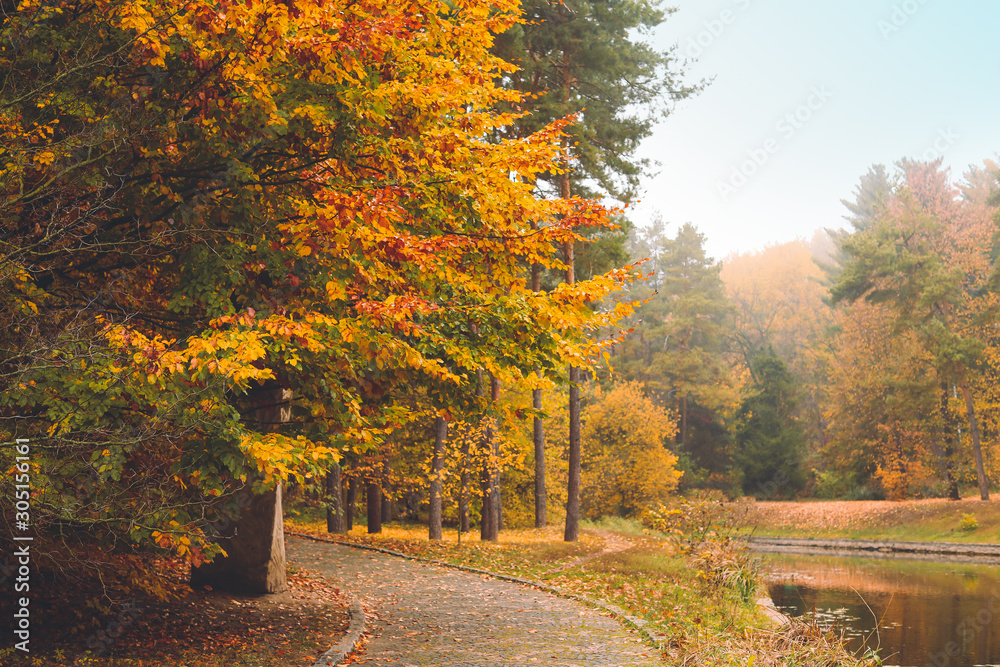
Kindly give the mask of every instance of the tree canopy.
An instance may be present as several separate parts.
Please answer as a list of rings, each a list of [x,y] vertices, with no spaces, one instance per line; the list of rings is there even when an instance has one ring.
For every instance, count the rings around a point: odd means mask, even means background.
[[[236,491],[250,483],[268,487],[294,474],[317,475],[346,452],[374,448],[410,417],[392,388],[419,379],[449,401],[449,386],[472,385],[481,369],[505,383],[540,368],[554,382],[563,363],[586,364],[594,349],[580,333],[625,311],[599,313],[585,306],[638,276],[629,266],[542,294],[530,291],[521,268],[525,262],[560,268],[555,249],[577,238],[576,228],[607,225],[608,210],[590,200],[537,197],[536,177],[560,169],[560,142],[571,118],[550,123],[529,135],[493,140],[519,118],[498,108],[516,104],[522,95],[493,85],[513,69],[489,52],[496,36],[518,21],[516,2],[421,2],[168,3],[160,0],[45,0],[22,3],[3,20],[0,59],[6,82],[0,96],[2,231],[0,235],[2,439],[32,441],[37,530],[122,547],[174,550],[198,561],[216,551],[212,522],[237,511]],[[277,407],[290,413],[286,423],[267,414]],[[13,461],[13,446],[3,447],[4,466]]]
[[[503,78],[504,84],[524,95],[512,108],[531,110],[512,127],[519,136],[529,136],[549,123],[570,114],[579,114],[579,120],[568,129],[564,143],[573,170],[572,193],[592,197],[596,190],[626,203],[634,200],[641,177],[649,172],[652,163],[635,155],[642,140],[649,136],[655,123],[669,112],[671,102],[693,95],[701,86],[684,83],[679,60],[672,50],[658,51],[643,39],[675,9],[661,9],[656,0],[526,0],[522,4],[525,19],[499,36],[493,52],[517,67]],[[560,191],[557,182],[561,171],[541,175],[557,195]]]

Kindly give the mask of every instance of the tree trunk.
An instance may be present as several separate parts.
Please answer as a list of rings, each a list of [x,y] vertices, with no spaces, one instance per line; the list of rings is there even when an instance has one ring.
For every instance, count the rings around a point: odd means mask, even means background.
[[[500,445],[499,434],[500,424],[496,416],[490,418],[492,428],[490,450],[492,457],[492,491],[491,495],[492,507],[494,513],[493,524],[495,528],[495,534],[494,539],[498,539],[499,532],[503,530],[502,499],[500,491],[500,477],[501,473],[499,465]],[[491,376],[491,401],[494,407],[499,402],[499,380]]]
[[[579,392],[579,368],[570,367],[569,412],[569,475],[567,491],[566,518],[564,540],[569,542],[578,540],[579,533],[580,489],[581,466],[580,415]]]
[[[569,366],[569,461],[565,531],[564,541],[578,541],[581,465],[580,416],[579,381],[579,368]],[[571,239],[564,244],[564,259],[566,266],[566,283],[575,284],[575,254],[574,243]],[[565,200],[570,197],[570,184],[568,171],[560,176],[560,194]],[[568,167],[569,157],[568,140],[564,140],[564,161]]]
[[[532,403],[536,414],[533,420],[533,438],[535,462],[534,479],[535,523],[536,528],[544,527],[547,523],[547,503],[544,424],[542,418],[536,413],[542,409],[542,388],[533,390],[532,397]],[[531,269],[531,288],[533,292],[541,292],[541,264],[533,263]],[[532,221],[532,229],[538,229],[537,222]],[[538,370],[537,376],[540,380],[543,374]]]
[[[952,500],[961,500],[954,462],[956,425],[953,414],[949,406],[949,398],[950,384],[942,381],[941,388],[941,394],[940,409],[942,421],[942,433],[943,455],[945,459],[945,471],[949,497]]]
[[[388,493],[382,493],[381,510],[381,523],[388,523],[392,521],[392,499]]]
[[[494,444],[494,436],[492,424],[487,424],[481,448],[483,459],[480,474],[480,485],[482,496],[481,525],[481,541],[496,541],[498,537],[497,512],[497,495],[495,487],[494,460],[493,448]]]
[[[534,479],[535,523],[536,528],[544,527],[547,523],[547,502],[545,445],[543,420],[537,415],[534,419],[534,430],[533,434],[535,462]],[[534,389],[533,394],[533,409],[542,410],[542,389]]]
[[[481,541],[495,541],[498,537],[497,525],[496,500],[496,494],[494,488],[494,458],[494,431],[492,417],[484,413],[481,421],[485,426],[483,437],[479,444],[479,449],[481,457],[480,480],[480,487],[482,500],[481,507]],[[478,380],[476,395],[481,398],[484,394],[483,385],[483,373],[481,369],[478,373]]]
[[[488,463],[484,463],[482,468],[480,486],[482,494],[481,525],[481,541],[496,541],[498,537],[496,522],[495,497],[490,471]]]
[[[349,533],[354,527],[354,520],[357,501],[357,479],[352,476],[349,480],[345,516],[346,529]]]
[[[431,469],[429,519],[429,540],[441,540],[443,536],[442,521],[442,501],[443,481],[441,477],[444,463],[444,448],[447,438],[448,425],[446,420],[439,416],[435,422],[435,438]]]
[[[383,468],[384,482],[381,493],[381,523],[389,523],[392,519],[392,500],[390,492],[390,468],[387,460]]]
[[[374,534],[381,533],[381,518],[382,514],[381,499],[381,490],[377,482],[370,482],[367,486],[367,534]]]
[[[461,448],[462,466],[460,481],[459,502],[459,533],[466,533],[470,531],[469,502],[469,490],[471,482],[471,475],[469,469],[469,459],[470,451],[468,438],[462,438],[463,443]]]
[[[240,593],[274,593],[287,590],[284,546],[281,484],[274,489],[253,497],[248,506],[243,509],[237,522],[228,534],[221,536],[220,543],[227,555],[217,557],[211,562],[191,570],[191,582],[194,586],[207,585]],[[271,383],[248,391],[248,405],[243,415],[246,422],[255,423],[262,432],[274,432],[291,418],[291,391]]]
[[[973,450],[981,499],[985,501],[989,500],[989,485],[985,474],[978,422],[976,417],[972,393],[967,378],[963,377],[960,382],[959,386],[965,399],[966,409],[973,446]]]
[[[327,529],[329,533],[343,534],[345,530],[341,470],[338,462],[326,472],[326,494],[329,504],[327,511]]]
[[[495,506],[496,514],[496,525],[498,533],[504,530],[504,526],[503,511],[502,507],[503,497],[501,493],[501,474],[498,470],[494,480],[494,487],[496,498]]]
[[[285,559],[281,502],[281,485],[274,489],[253,497],[250,503],[243,511],[233,530],[219,541],[226,552],[227,556],[218,556],[211,562],[192,569],[191,574],[191,583],[194,587],[207,585],[222,590],[245,594],[261,594],[282,592],[287,589],[285,574]]]

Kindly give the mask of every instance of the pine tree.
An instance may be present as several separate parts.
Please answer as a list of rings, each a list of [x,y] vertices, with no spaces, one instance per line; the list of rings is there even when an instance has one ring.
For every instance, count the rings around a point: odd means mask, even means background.
[[[803,487],[805,479],[801,464],[801,460],[805,447],[805,435],[799,423],[794,419],[798,398],[793,378],[784,362],[771,349],[765,349],[751,361],[756,391],[743,400],[737,413],[735,438],[736,446],[735,463],[740,474],[743,489],[746,494],[769,498],[775,496],[790,496]]]
[[[683,85],[678,64],[671,52],[662,53],[636,37],[659,25],[672,10],[662,11],[650,0],[528,0],[523,5],[525,21],[509,30],[496,41],[494,53],[520,68],[503,79],[502,84],[526,94],[524,100],[511,110],[528,112],[512,130],[519,136],[528,136],[554,120],[578,113],[578,117],[562,139],[563,168],[539,175],[538,187],[552,196],[568,199],[572,196],[594,196],[601,192],[626,203],[634,199],[640,178],[649,171],[650,162],[635,155],[642,140],[649,136],[656,121],[667,114],[669,102],[691,96],[699,87]],[[569,491],[565,540],[576,541],[578,532],[580,472],[579,369],[570,366],[570,450]],[[564,244],[565,283],[575,282],[576,243],[569,241]],[[537,475],[545,468],[541,422],[535,428]],[[536,497],[544,496],[544,485],[536,485]],[[534,402],[537,410],[542,406],[540,393]]]
[[[730,370],[723,357],[730,309],[720,274],[721,267],[704,253],[705,238],[693,225],[684,224],[672,239],[653,229],[633,244],[633,252],[642,250],[655,258],[649,268],[653,274],[646,285],[635,288],[637,298],[649,300],[637,313],[632,323],[636,329],[615,354],[614,367],[625,379],[640,381],[651,394],[656,395],[680,417],[675,446],[679,454],[686,453],[694,457],[694,463],[712,472],[723,473],[728,467],[726,450],[727,436],[720,415],[734,401]]]
[[[502,83],[528,95],[528,103],[517,108],[529,113],[517,123],[515,131],[525,137],[554,120],[572,114],[580,114],[578,122],[569,128],[565,147],[571,155],[569,165],[573,169],[571,188],[573,195],[596,194],[595,188],[622,201],[632,201],[642,176],[647,174],[652,163],[635,155],[640,143],[650,135],[656,122],[668,114],[670,101],[681,100],[697,92],[702,86],[684,84],[678,60],[671,51],[661,53],[640,38],[664,21],[675,9],[661,10],[655,0],[527,0],[522,3],[525,21],[499,37],[493,52],[520,68]],[[542,178],[554,195],[559,194],[561,174],[549,173]]]

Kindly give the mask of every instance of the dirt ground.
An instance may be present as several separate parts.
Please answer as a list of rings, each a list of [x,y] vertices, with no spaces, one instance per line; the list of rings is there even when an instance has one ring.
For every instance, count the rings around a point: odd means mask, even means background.
[[[260,667],[299,667],[313,662],[343,636],[348,624],[347,597],[341,590],[317,574],[298,568],[289,572],[287,592],[261,596],[235,595],[206,586],[184,591],[187,568],[172,562],[162,575],[176,585],[176,596],[166,600],[144,597],[120,604],[81,583],[67,582],[33,587],[30,657],[23,659],[5,646],[0,652],[0,665],[21,664],[43,667],[93,666],[112,667],[225,667],[235,664]],[[9,598],[0,600],[0,612]]]

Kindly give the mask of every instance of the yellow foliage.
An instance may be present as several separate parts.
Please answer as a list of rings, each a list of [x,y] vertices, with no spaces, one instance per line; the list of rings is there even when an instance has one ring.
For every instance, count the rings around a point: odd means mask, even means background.
[[[572,118],[559,120],[530,137],[497,141],[517,116],[496,111],[519,96],[494,84],[511,67],[490,54],[493,38],[519,20],[516,0],[320,0],[173,3],[162,0],[24,1],[5,20],[5,30],[47,57],[5,88],[29,101],[0,109],[0,189],[10,237],[0,281],[20,319],[53,332],[71,319],[98,344],[58,354],[35,376],[48,383],[22,400],[47,417],[39,432],[72,439],[82,471],[92,467],[104,478],[99,492],[117,498],[141,497],[154,472],[216,461],[200,479],[192,470],[170,482],[161,512],[129,537],[196,558],[197,539],[177,541],[174,534],[195,535],[206,506],[257,471],[268,484],[339,458],[336,449],[362,452],[382,445],[407,406],[391,394],[408,383],[463,384],[480,368],[509,384],[535,368],[556,368],[556,356],[584,367],[597,350],[582,334],[610,323],[630,307],[597,310],[585,307],[639,277],[633,267],[537,295],[524,284],[526,261],[558,269],[557,249],[577,238],[575,227],[607,225],[609,211],[595,201],[543,199],[534,189],[535,175],[558,170],[561,140]],[[246,394],[270,381],[290,387],[295,418],[268,434],[240,414]],[[132,239],[100,250],[103,258],[129,248],[121,267],[89,260],[96,237],[119,242],[120,216],[135,222]],[[114,448],[109,460],[90,459],[92,434],[124,441],[138,432],[142,448]],[[461,465],[502,465],[508,449],[502,441],[495,452],[472,452]],[[67,277],[48,294],[31,277],[50,273]],[[62,201],[93,202],[53,216],[44,208]],[[65,10],[73,13],[72,30],[51,19]],[[453,481],[457,463],[450,460],[443,479]],[[115,294],[111,311],[95,294]],[[181,518],[166,528],[165,516]]]
[[[644,395],[639,383],[622,383],[605,392],[597,389],[584,409],[582,434],[584,457],[582,507],[585,514],[592,517],[611,515],[631,516],[640,514],[646,508],[664,500],[677,486],[682,473],[676,469],[677,457],[666,447],[677,432],[677,417]]]
[[[884,461],[877,465],[874,477],[879,481],[888,500],[901,500],[913,497],[918,495],[931,477],[931,471],[925,466],[921,460],[906,456],[891,450],[884,455]]]

